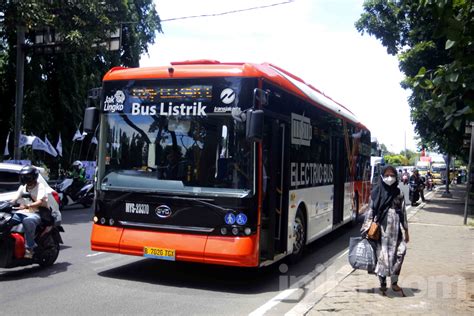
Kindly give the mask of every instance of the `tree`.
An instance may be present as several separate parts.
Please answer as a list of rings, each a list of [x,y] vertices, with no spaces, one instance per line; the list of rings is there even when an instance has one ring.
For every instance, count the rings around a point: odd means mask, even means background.
[[[392,155],[392,151],[391,153],[387,148],[385,144],[381,144],[380,146],[382,154],[383,155]]]
[[[400,153],[400,155],[404,156],[407,160],[407,164],[405,165],[409,165],[411,166],[415,165],[418,160],[419,160],[420,154],[410,150],[402,150]]]
[[[401,166],[406,165],[408,164],[408,160],[405,156],[401,155],[385,155],[384,158],[386,164],[394,166]]]
[[[364,12],[356,23],[356,27],[359,32],[373,35],[381,41],[389,54],[398,56],[400,69],[406,75],[401,87],[413,90],[409,100],[412,121],[423,143],[432,149],[437,149],[448,154],[466,157],[467,151],[461,151],[465,123],[474,119],[474,10],[472,0],[369,0],[364,3]]]
[[[42,137],[46,134],[51,139],[57,139],[60,132],[63,137],[64,157],[68,157],[72,136],[82,120],[83,110],[87,103],[87,90],[101,85],[101,79],[107,70],[115,66],[135,67],[139,65],[140,54],[148,52],[148,45],[154,43],[156,32],[161,32],[160,20],[152,0],[143,0],[69,1],[60,0],[50,1],[11,1],[1,0],[0,5],[0,95],[2,115],[0,119],[0,147],[3,151],[5,137],[14,124],[13,112],[15,99],[16,43],[17,26],[26,27],[27,43],[33,43],[34,30],[44,30],[56,35],[62,44],[55,46],[59,50],[52,53],[43,50],[39,53],[26,45],[27,60],[25,64],[24,106],[23,131],[27,134],[34,134]],[[108,51],[98,43],[105,41],[118,27],[122,32],[122,44],[119,51]]]

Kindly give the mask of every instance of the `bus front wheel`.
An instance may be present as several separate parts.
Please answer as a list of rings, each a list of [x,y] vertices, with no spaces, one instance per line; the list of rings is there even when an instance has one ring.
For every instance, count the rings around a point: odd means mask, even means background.
[[[289,258],[290,263],[295,263],[301,259],[305,247],[306,239],[306,227],[304,215],[303,211],[299,208],[296,213],[294,227],[294,233],[295,237],[293,245],[293,251]]]

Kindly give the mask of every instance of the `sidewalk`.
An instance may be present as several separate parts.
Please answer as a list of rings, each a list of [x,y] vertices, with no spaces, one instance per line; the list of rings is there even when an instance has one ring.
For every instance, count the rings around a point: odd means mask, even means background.
[[[407,253],[400,277],[399,284],[404,290],[405,298],[399,293],[389,289],[384,297],[380,291],[377,277],[359,269],[351,273],[314,305],[307,315],[345,314],[387,314],[474,315],[474,226],[472,218],[468,220],[471,224],[467,226],[463,226],[465,187],[461,185],[451,186],[452,199],[440,196],[445,188],[441,188],[430,195],[425,203],[408,211],[410,236]]]

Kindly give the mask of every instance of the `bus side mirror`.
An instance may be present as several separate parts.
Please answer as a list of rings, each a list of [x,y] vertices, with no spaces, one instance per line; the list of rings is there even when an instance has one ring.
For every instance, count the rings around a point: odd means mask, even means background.
[[[98,124],[99,120],[99,109],[95,107],[89,107],[85,109],[84,117],[83,130],[88,133],[94,133]]]
[[[247,140],[257,142],[261,142],[263,138],[264,115],[263,110],[248,110],[246,114],[246,136]]]

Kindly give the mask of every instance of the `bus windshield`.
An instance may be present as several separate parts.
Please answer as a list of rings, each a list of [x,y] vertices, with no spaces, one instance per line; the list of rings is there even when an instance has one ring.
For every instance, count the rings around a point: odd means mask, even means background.
[[[212,95],[204,96],[196,91],[212,90],[212,86],[194,86],[194,96],[182,92],[190,88],[175,87],[166,89],[166,104],[160,101],[157,94],[165,89],[148,85],[146,89],[136,83],[134,87],[121,88],[123,102],[121,111],[114,109],[107,111],[107,106],[117,106],[112,101],[108,103],[106,97],[101,125],[101,147],[98,155],[103,163],[99,165],[99,182],[101,190],[111,190],[182,193],[196,195],[231,195],[246,196],[254,191],[254,146],[245,139],[245,123],[240,118],[241,109],[237,107],[218,108],[213,106]],[[118,90],[114,89],[109,94],[116,95]],[[238,87],[234,86],[233,91],[238,91]]]

